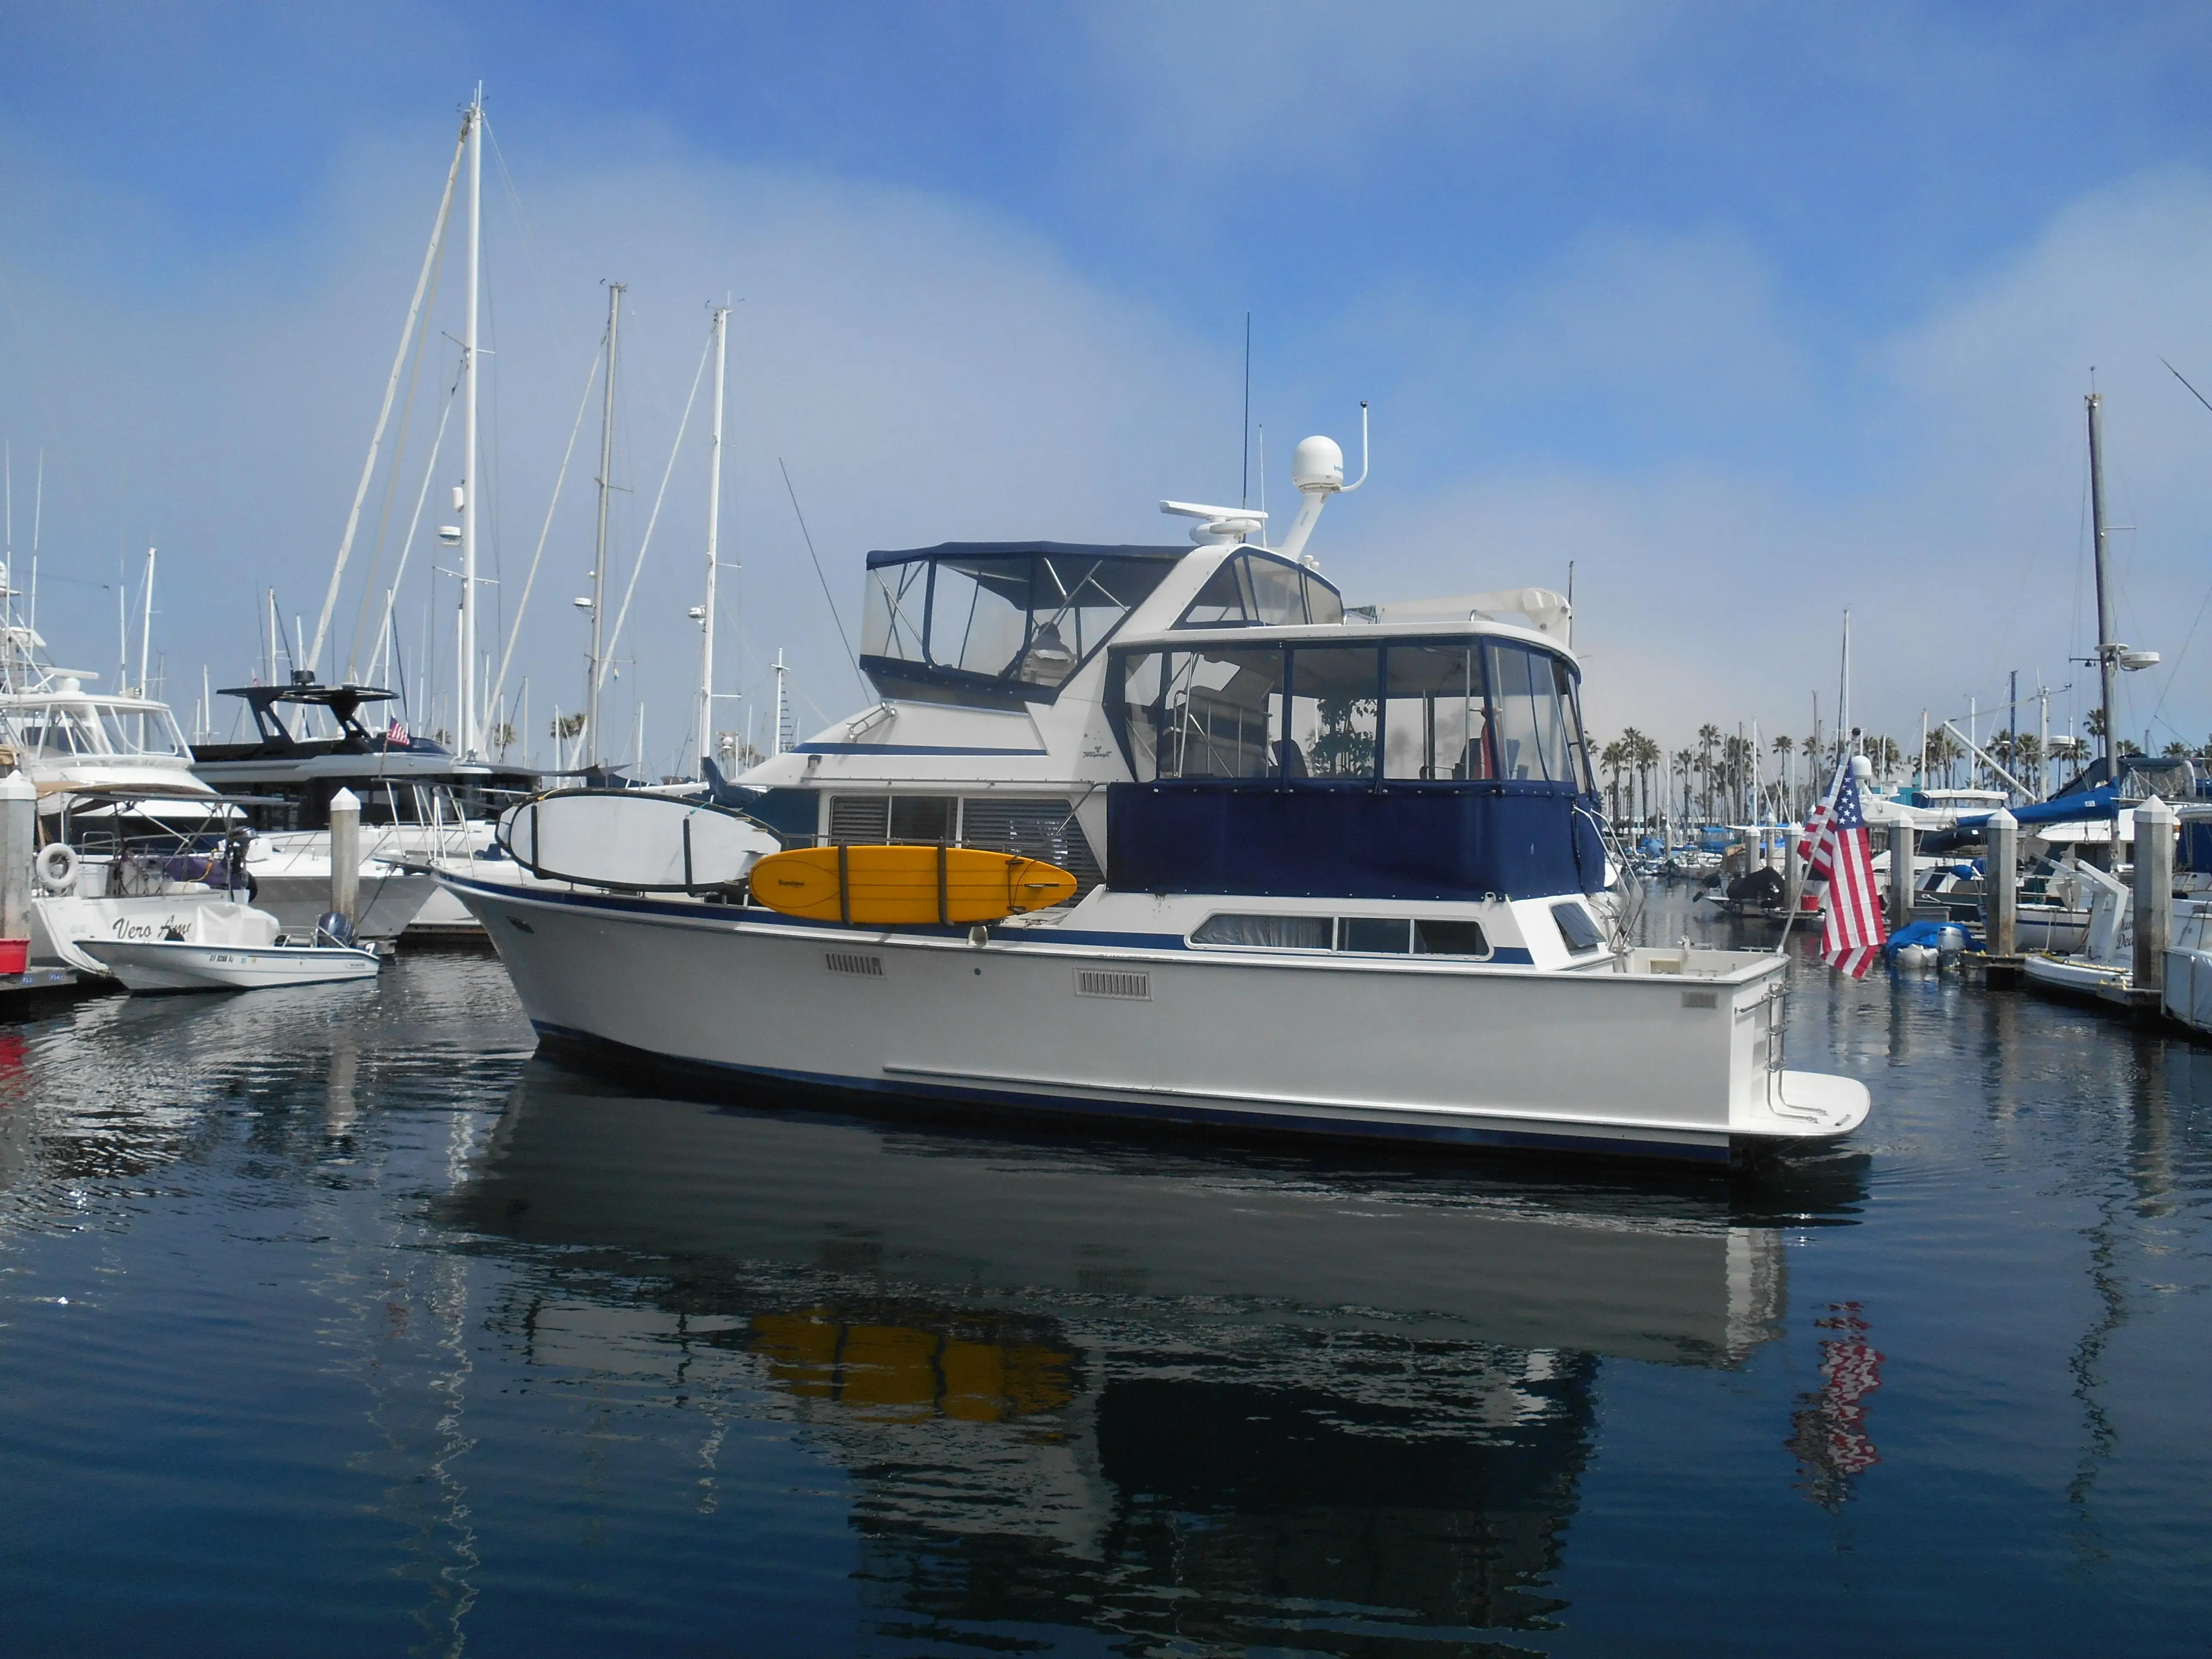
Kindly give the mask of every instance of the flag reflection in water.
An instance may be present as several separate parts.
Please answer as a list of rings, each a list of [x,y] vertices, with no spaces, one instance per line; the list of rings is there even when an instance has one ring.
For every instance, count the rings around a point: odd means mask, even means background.
[[[1820,1387],[1816,1392],[1801,1396],[1787,1444],[1798,1458],[1801,1468],[1800,1486],[1813,1501],[1832,1511],[1850,1498],[1851,1480],[1881,1460],[1867,1431],[1867,1397],[1881,1386],[1880,1368],[1884,1357],[1866,1339],[1869,1326],[1856,1301],[1830,1304],[1828,1316],[1814,1322],[1816,1328],[1839,1333],[1820,1343]]]

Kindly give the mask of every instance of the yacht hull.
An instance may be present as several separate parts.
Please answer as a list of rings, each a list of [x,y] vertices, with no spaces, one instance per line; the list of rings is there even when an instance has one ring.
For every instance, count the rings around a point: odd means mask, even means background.
[[[434,878],[424,873],[380,866],[364,868],[358,888],[360,913],[355,926],[356,936],[366,939],[392,939],[406,930],[436,892]],[[331,909],[331,884],[326,859],[319,866],[276,872],[254,868],[256,881],[254,905],[276,915],[283,932],[296,935],[312,935],[319,918]]]
[[[848,929],[789,921],[759,908],[518,889],[446,876],[447,884],[483,922],[540,1036],[556,1052],[679,1073],[730,1089],[774,1084],[869,1097],[873,1103],[1050,1113],[1245,1130],[1725,1163],[1764,1147],[1835,1139],[1864,1119],[1868,1091],[1853,1080],[1781,1071],[1778,1063],[1783,961],[1760,954],[1720,979],[1650,973],[1551,972],[1417,957],[1357,963],[1184,949],[1176,942],[1056,928],[1049,939],[996,935],[979,947],[962,931]]]

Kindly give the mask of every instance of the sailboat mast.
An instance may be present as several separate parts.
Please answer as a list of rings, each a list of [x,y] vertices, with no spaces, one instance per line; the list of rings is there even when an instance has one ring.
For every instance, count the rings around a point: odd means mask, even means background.
[[[469,217],[465,331],[464,344],[465,423],[463,461],[461,611],[459,660],[457,723],[460,737],[459,753],[464,759],[479,759],[480,741],[476,711],[476,611],[477,580],[478,337],[481,223],[482,92],[479,84],[469,113]]]
[[[603,602],[607,558],[607,532],[612,481],[612,452],[620,300],[626,285],[609,283],[610,307],[606,341],[606,371],[604,391],[602,437],[591,614],[592,633],[586,716],[586,767],[597,767],[601,758],[599,718],[601,660],[604,636]]]
[[[698,750],[695,775],[703,780],[706,776],[705,763],[713,748],[714,683],[720,506],[723,453],[727,321],[729,307],[715,308],[712,319],[715,343],[714,400],[709,443],[710,459],[700,704],[697,726]]]
[[[2101,721],[2100,745],[2107,783],[2113,781],[2115,751],[2113,691],[2115,665],[2112,608],[2111,602],[2103,487],[2101,398],[2094,392],[2087,396],[2094,570],[2099,637],[2097,656],[2100,678]]]

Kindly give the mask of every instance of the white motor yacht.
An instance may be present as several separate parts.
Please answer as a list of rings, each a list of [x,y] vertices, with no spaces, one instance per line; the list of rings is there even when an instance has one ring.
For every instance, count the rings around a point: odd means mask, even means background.
[[[795,920],[726,886],[699,893],[531,889],[451,872],[441,877],[485,924],[542,1038],[554,1051],[665,1066],[738,1088],[816,1089],[885,1109],[1075,1115],[1219,1128],[1728,1162],[1848,1134],[1869,1110],[1863,1085],[1784,1067],[1787,960],[1768,951],[1634,947],[1609,933],[1608,858],[1577,708],[1581,665],[1567,643],[1565,601],[1540,589],[1348,609],[1304,547],[1344,471],[1335,444],[1306,440],[1293,468],[1305,504],[1282,548],[1261,546],[1259,514],[1164,502],[1198,522],[1190,548],[970,543],[870,555],[862,662],[879,702],[744,775],[753,815],[793,846],[918,842],[997,848],[1051,861],[1079,878],[1074,902],[990,926],[878,927]]]
[[[190,750],[167,703],[141,695],[99,693],[86,688],[95,674],[53,667],[46,659],[44,641],[27,625],[11,623],[0,629],[0,738],[40,793],[37,890],[32,902],[31,957],[100,975],[109,970],[81,948],[88,938],[153,937],[189,925],[196,908],[228,900],[217,848],[234,812],[190,770]]]

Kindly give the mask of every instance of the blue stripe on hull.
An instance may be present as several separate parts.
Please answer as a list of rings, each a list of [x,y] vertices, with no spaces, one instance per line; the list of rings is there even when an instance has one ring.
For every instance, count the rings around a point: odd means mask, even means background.
[[[1356,1122],[1339,1119],[1054,1096],[843,1077],[663,1055],[551,1023],[532,1021],[547,1051],[585,1065],[617,1059],[629,1067],[700,1081],[725,1092],[735,1083],[771,1084],[839,1096],[880,1114],[890,1102],[1011,1109],[1061,1119],[1103,1116],[1132,1126],[1222,1128],[1349,1140],[1413,1143],[1446,1149],[1570,1153],[1576,1156],[1668,1161],[1729,1167],[1741,1161],[1731,1145],[1628,1139],[1403,1122]]]

